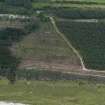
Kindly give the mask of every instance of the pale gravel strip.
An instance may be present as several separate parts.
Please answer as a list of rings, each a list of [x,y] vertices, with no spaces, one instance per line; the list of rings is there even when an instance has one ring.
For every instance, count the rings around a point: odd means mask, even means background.
[[[5,102],[1,101],[0,104],[1,105],[25,105],[27,104],[15,103],[9,102]]]
[[[1,19],[2,18],[5,17],[11,19],[29,19],[31,17],[28,16],[20,15],[8,14],[0,14]]]

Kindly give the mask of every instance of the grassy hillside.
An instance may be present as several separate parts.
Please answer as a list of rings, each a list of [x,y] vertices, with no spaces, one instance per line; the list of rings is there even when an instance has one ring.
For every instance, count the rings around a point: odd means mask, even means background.
[[[80,67],[80,62],[79,60],[72,50],[72,49],[69,48],[61,37],[56,32],[53,27],[51,23],[50,22],[42,23],[44,22],[40,23],[40,28],[36,31],[28,35],[21,41],[20,42],[13,45],[13,51],[18,57],[22,58],[22,61],[20,66],[23,68],[32,67],[38,67],[50,69],[66,70],[75,69],[79,69]]]
[[[94,20],[92,21],[86,20],[88,21],[84,20],[63,20],[59,21],[58,19],[57,24],[61,32],[63,32],[70,41],[74,46],[80,53],[83,58],[84,61],[87,68],[93,69],[104,70],[105,68],[105,46],[104,48],[105,44],[104,42],[105,38],[105,33],[104,26],[105,28],[105,23],[104,19],[103,21]]]
[[[105,103],[104,96],[105,98],[105,85],[99,84],[90,83],[86,82],[78,81],[79,82],[73,81],[53,81],[33,81],[29,82],[23,81],[17,81],[15,85],[11,85],[7,83],[9,82],[2,80],[0,80],[0,100],[2,101],[6,100],[7,101],[18,102],[25,103],[31,105],[66,105],[102,105],[100,104],[104,105]]]

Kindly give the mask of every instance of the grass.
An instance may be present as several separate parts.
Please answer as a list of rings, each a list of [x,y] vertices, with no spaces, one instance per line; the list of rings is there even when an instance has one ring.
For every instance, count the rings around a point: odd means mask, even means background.
[[[43,27],[41,27],[41,29],[36,32],[31,34],[24,38],[24,40],[23,40],[19,43],[18,50],[22,50],[18,53],[22,53],[19,55],[23,56],[34,55],[39,56],[43,56],[45,54],[46,56],[51,54],[53,55],[57,55],[58,53],[60,57],[61,54],[62,56],[65,55],[69,55],[69,50],[64,42],[59,37],[53,29],[50,23],[44,23]]]
[[[84,0],[78,0],[72,1],[74,0],[68,0],[66,3],[65,1],[59,2],[60,0],[59,1],[55,2],[57,1],[54,1],[50,2],[52,1],[46,2],[32,2],[32,6],[34,9],[38,9],[51,8],[67,7],[65,8],[69,7],[68,8],[70,7],[81,8],[105,8],[105,7],[104,4],[105,6],[105,1],[103,0],[98,1],[100,0],[94,0],[96,1],[92,0],[88,1]]]
[[[101,4],[97,5],[97,4],[88,5],[90,4],[73,4],[67,3],[69,4],[65,3],[60,4],[62,3],[32,3],[33,8],[36,9],[40,9],[49,8],[53,8],[66,7],[66,8],[69,7],[84,8],[105,8],[105,6]]]
[[[82,81],[47,81],[29,81],[31,82],[23,81],[17,81],[15,85],[11,85],[5,80],[0,80],[0,100],[3,101],[8,101],[19,102],[28,104],[33,105],[105,105],[105,99],[104,101],[105,93],[105,85],[103,84],[95,84]]]

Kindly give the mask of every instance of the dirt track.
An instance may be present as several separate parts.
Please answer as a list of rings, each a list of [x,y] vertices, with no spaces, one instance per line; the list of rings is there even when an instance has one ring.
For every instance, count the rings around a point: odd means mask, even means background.
[[[68,47],[73,50],[73,51],[77,56],[80,60],[82,68],[82,70],[87,70],[84,64],[84,62],[81,56],[78,51],[74,48],[70,42],[71,41],[67,41],[69,40],[65,37],[66,36],[62,34],[57,27],[55,21],[53,17],[50,17],[51,22],[53,26],[58,34],[59,35],[61,36],[63,40],[67,43]]]

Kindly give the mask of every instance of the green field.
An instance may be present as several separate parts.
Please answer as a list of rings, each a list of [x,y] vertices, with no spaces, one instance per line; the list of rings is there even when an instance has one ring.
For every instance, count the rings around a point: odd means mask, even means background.
[[[0,100],[3,101],[7,101],[18,102],[25,103],[31,105],[105,105],[105,99],[104,101],[105,93],[105,85],[101,84],[97,84],[85,82],[79,81],[78,82],[74,81],[32,81],[28,82],[24,81],[17,81],[15,85],[11,85],[5,80],[0,80]]]
[[[79,4],[75,4],[67,3],[69,4],[65,3],[57,3],[53,2],[55,3],[32,3],[33,8],[36,9],[40,9],[53,8],[58,8],[63,7],[67,8],[71,7],[80,8],[105,8],[105,6],[101,4],[97,4],[99,5],[95,4],[90,5],[88,4],[84,4],[86,3],[82,4],[81,3]]]
[[[104,70],[105,68],[105,46],[104,48],[105,44],[104,42],[105,38],[105,32],[104,28],[105,26],[105,22],[104,20],[102,21],[93,20],[93,22],[90,20],[85,21],[87,20],[80,21],[82,20],[66,20],[68,21],[64,20],[60,20],[60,22],[58,19],[57,24],[57,25],[62,33],[64,33],[66,36],[77,50],[78,50],[83,58],[84,61],[87,68],[92,69]]]
[[[52,0],[48,1],[46,0],[45,2],[39,1],[40,2],[34,1],[33,0],[32,5],[34,9],[40,9],[49,8],[53,8],[66,7],[66,8],[69,7],[74,7],[78,8],[76,7],[85,8],[87,7],[90,8],[88,7],[93,8],[105,8],[104,5],[105,5],[105,1],[103,0],[87,0],[89,1],[85,0],[59,0],[55,1],[57,0]]]

